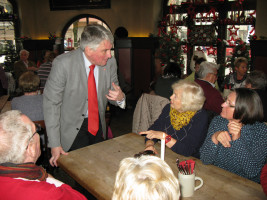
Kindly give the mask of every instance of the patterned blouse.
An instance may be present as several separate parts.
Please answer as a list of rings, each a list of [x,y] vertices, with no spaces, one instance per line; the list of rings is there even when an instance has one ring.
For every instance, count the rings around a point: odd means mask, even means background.
[[[203,145],[200,150],[200,158],[204,164],[212,164],[219,167],[241,176],[249,179],[259,183],[261,170],[265,163],[267,155],[267,124],[257,122],[251,125],[244,125],[241,130],[241,135],[239,139],[230,142],[231,147],[227,148],[223,147],[221,143],[217,145],[212,142],[211,137],[215,132],[220,131],[228,131],[228,120],[220,116],[216,116],[212,121],[209,128],[207,137]]]

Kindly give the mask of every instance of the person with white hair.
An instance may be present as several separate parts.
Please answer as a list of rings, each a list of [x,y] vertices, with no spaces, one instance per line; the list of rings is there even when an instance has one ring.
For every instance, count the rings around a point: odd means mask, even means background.
[[[18,80],[22,73],[29,71],[37,71],[38,69],[33,61],[28,60],[29,56],[29,51],[22,49],[20,52],[20,60],[16,62],[15,61],[14,68],[15,79]]]
[[[35,164],[40,155],[40,137],[38,133],[38,128],[28,117],[17,110],[11,110],[13,111],[8,111],[0,115],[0,193],[1,199],[16,199],[20,200],[29,199],[35,199],[42,200],[46,199],[83,200],[87,199],[83,195],[73,189],[69,186],[54,178],[44,170],[45,169]]]
[[[161,113],[156,121],[149,127],[147,131],[143,131],[138,134],[146,136],[145,141],[145,151],[150,150],[157,153],[155,146],[156,143],[162,139],[166,139],[165,140],[166,147],[170,148],[174,152],[180,155],[189,156],[193,156],[199,158],[199,149],[206,137],[208,125],[208,115],[206,111],[203,107],[205,100],[204,92],[200,85],[192,81],[184,80],[180,80],[172,85],[173,91],[171,98],[170,104],[168,104],[163,108]]]
[[[143,155],[143,156],[136,158],[131,157],[123,159],[120,164],[119,172],[117,172],[113,195],[112,200],[135,200],[139,199],[152,200],[163,200],[161,199],[177,200],[179,199],[180,193],[179,185],[177,177],[174,175],[172,170],[166,162],[155,156]]]
[[[221,94],[220,93],[216,88],[215,90],[215,83],[217,79],[217,68],[218,66],[214,63],[205,61],[200,64],[200,68],[198,72],[197,71],[198,79],[195,80],[196,84],[197,83],[202,87],[206,100],[203,107],[205,109],[214,113],[214,115],[220,114],[222,109],[221,105],[224,101]]]
[[[190,62],[190,68],[192,72],[192,73],[184,79],[188,80],[193,81],[198,78],[197,72],[198,72],[200,68],[200,64],[203,62],[208,60],[206,54],[204,52],[200,51],[195,51],[193,54],[193,55]],[[215,82],[215,87],[218,91],[219,89],[219,88],[217,80]]]

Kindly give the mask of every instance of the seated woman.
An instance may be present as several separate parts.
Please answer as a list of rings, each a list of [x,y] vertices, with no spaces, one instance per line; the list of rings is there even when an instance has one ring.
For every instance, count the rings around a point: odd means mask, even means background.
[[[267,155],[267,125],[259,122],[263,117],[263,112],[261,100],[255,91],[244,88],[238,88],[231,92],[226,100],[222,105],[222,111],[220,115],[215,117],[210,124],[207,137],[203,145],[200,150],[200,158],[204,164],[212,164],[219,167],[259,183],[261,170],[265,163]]]
[[[196,57],[194,71],[192,71],[192,73],[186,78],[184,79],[193,81],[198,78],[197,73],[198,72],[200,68],[200,64],[205,61],[206,61],[206,59],[202,57],[198,58],[199,57]]]
[[[240,88],[241,88],[245,87],[248,67],[248,60],[244,57],[239,57],[235,59],[234,64],[234,70],[233,68],[234,73],[232,73],[226,76],[221,86],[221,91],[223,92],[223,96],[225,97],[229,94],[231,89]]]
[[[198,157],[198,151],[204,140],[207,132],[208,116],[205,110],[202,109],[205,99],[204,93],[201,87],[197,83],[185,80],[181,80],[178,82],[173,84],[173,94],[170,98],[171,100],[171,104],[168,104],[164,107],[162,112],[159,117],[149,129],[149,130],[144,132],[140,132],[141,135],[146,135],[146,141],[145,150],[151,150],[156,152],[154,145],[159,139],[165,138],[167,148],[168,146],[171,150],[179,154],[186,156],[193,156]]]
[[[181,74],[181,69],[179,65],[177,63],[171,62],[165,68],[162,76],[158,78],[158,79],[155,84],[155,94],[166,98],[169,99],[169,98],[172,94],[172,87],[171,89],[172,84],[180,80]]]
[[[156,200],[169,199],[178,200],[180,195],[179,183],[177,178],[170,167],[166,162],[155,156],[148,156],[143,155],[143,156],[136,158],[126,158],[121,161],[118,173],[117,171],[112,200],[135,200],[139,199],[148,200]]]
[[[28,116],[32,121],[37,121],[44,120],[43,113],[43,99],[42,95],[39,95],[38,92],[40,81],[39,76],[30,71],[29,71],[22,74],[19,79],[19,86],[22,91],[23,91],[24,95],[17,97],[13,98],[11,102],[11,109],[14,110],[19,110],[24,114]]]

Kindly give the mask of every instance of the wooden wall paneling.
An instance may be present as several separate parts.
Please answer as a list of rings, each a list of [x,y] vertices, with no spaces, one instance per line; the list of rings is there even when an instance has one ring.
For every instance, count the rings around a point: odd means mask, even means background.
[[[129,48],[121,48],[123,49],[118,49],[118,55],[117,61],[119,65],[118,67],[119,69],[120,74],[124,77],[125,82],[132,86],[132,80],[131,75],[132,77],[131,66],[131,49]]]
[[[115,56],[117,60],[118,65],[120,74],[122,75],[126,83],[130,84],[134,92],[134,97],[139,98],[143,92],[149,92],[149,85],[153,78],[155,69],[154,62],[153,63],[155,44],[155,38],[144,38],[138,37],[140,38],[135,38],[117,39],[115,42]]]
[[[251,53],[251,70],[260,70],[266,73],[267,75],[267,40],[252,40],[254,41],[250,41]]]
[[[149,87],[150,83],[152,80],[152,70],[151,53],[151,49],[134,49],[133,52],[133,68],[134,88],[134,93],[136,97],[138,97],[142,95],[142,93],[148,93],[149,91]]]

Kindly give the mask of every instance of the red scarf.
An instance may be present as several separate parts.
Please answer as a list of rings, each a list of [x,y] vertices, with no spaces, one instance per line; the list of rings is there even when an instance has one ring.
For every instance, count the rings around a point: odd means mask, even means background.
[[[31,180],[35,180],[46,181],[46,179],[48,176],[48,175],[44,168],[41,167],[36,165],[33,163],[14,164],[12,163],[3,163],[1,164],[0,165],[0,176],[15,178],[23,178]]]

